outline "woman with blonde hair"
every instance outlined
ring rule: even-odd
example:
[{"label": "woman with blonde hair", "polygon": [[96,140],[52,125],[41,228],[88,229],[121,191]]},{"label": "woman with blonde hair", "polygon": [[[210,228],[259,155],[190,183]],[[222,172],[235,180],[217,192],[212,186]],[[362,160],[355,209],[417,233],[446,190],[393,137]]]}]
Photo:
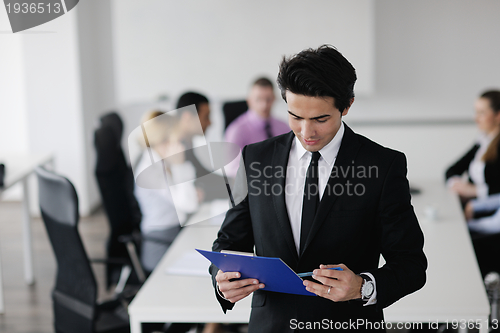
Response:
[{"label": "woman with blonde hair", "polygon": [[136,178],[136,183],[134,192],[139,203],[142,214],[141,231],[144,237],[141,254],[141,261],[145,270],[152,271],[177,235],[190,214],[195,212],[198,207],[198,197],[193,182],[195,178],[195,171],[193,165],[184,158],[184,147],[179,141],[178,120],[175,116],[159,111],[153,111],[145,114],[141,121],[142,136],[138,140],[145,149],[135,170]]}]

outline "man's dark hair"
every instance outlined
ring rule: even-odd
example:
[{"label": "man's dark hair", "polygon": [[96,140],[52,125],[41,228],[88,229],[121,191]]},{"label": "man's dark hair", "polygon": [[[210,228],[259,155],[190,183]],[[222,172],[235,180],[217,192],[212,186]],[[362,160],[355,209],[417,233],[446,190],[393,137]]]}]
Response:
[{"label": "man's dark hair", "polygon": [[203,95],[199,93],[195,92],[187,92],[185,93],[179,97],[176,108],[178,109],[181,108],[185,107],[189,105],[195,104],[198,113],[199,108],[199,104],[200,105],[204,103],[209,103],[208,98]]},{"label": "man's dark hair", "polygon": [[314,97],[333,97],[335,106],[341,112],[350,106],[351,100],[354,96],[354,85],[357,78],[354,68],[348,60],[334,47],[330,45],[323,45],[316,49],[306,49],[295,55],[288,58],[284,56],[280,65],[277,81],[279,87],[281,91],[282,98],[286,101],[286,91],[297,94]]},{"label": "man's dark hair", "polygon": [[272,81],[265,77],[261,77],[254,81],[252,86],[258,86],[266,88],[268,87],[272,89],[274,89],[274,87]]}]

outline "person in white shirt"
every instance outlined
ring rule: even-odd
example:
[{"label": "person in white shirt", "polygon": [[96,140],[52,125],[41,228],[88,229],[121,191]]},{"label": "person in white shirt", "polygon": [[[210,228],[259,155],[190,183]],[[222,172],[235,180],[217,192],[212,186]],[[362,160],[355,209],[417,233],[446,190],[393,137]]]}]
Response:
[{"label": "person in white shirt", "polygon": [[[472,231],[485,234],[491,234],[500,233],[500,193],[481,199],[473,199],[468,202],[465,207],[465,215],[468,221],[468,228]],[[481,217],[475,217],[479,214],[485,214],[489,213],[492,215]]]},{"label": "person in white shirt", "polygon": [[[468,201],[472,198],[485,198],[490,194],[500,193],[500,160],[498,156],[500,148],[500,91],[492,90],[483,93],[478,99],[475,104],[475,120],[480,133],[478,140],[472,148],[446,171],[447,184],[452,191],[460,195],[464,202]],[[464,180],[460,177],[465,173],[469,174],[469,180]]]},{"label": "person in white shirt", "polygon": [[[500,90],[491,90],[483,93],[475,102],[475,120],[480,133],[478,140],[472,148],[446,171],[447,184],[452,191],[458,194],[464,206],[466,217],[469,221],[468,226],[479,267],[483,276],[492,271],[500,271],[500,265],[496,264],[500,248],[500,234],[496,235],[500,221],[500,217],[493,204],[496,196],[500,191],[500,105]],[[461,176],[466,173],[469,179],[465,180]]]},{"label": "person in white shirt", "polygon": [[178,140],[178,135],[176,131],[177,118],[159,111],[155,111],[146,113],[141,122],[144,137],[139,140],[146,146],[143,154],[135,170],[136,178],[136,183],[134,192],[139,204],[142,213],[141,232],[144,238],[141,251],[141,261],[146,271],[152,271],[177,235],[190,214],[195,212],[198,207],[198,196],[194,184],[195,170],[192,164],[185,160],[184,153],[185,148]]}]

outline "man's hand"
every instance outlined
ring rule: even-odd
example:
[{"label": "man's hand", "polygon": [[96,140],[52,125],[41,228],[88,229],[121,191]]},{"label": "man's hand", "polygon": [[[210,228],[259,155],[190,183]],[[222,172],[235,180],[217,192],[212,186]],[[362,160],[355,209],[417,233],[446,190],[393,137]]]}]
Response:
[{"label": "man's hand", "polygon": [[[317,295],[331,300],[337,302],[361,298],[361,287],[363,282],[363,278],[355,274],[343,264],[337,265],[320,265],[320,269],[313,270],[314,275],[312,277],[321,283],[304,280],[304,284],[307,290]],[[338,267],[343,268],[343,271],[331,270],[327,268]]]},{"label": "man's hand", "polygon": [[223,272],[219,270],[216,276],[216,279],[219,290],[225,298],[229,300],[231,303],[235,303],[240,300],[246,297],[253,292],[259,289],[264,288],[264,284],[260,283],[257,279],[247,279],[231,281],[229,280],[233,279],[237,279],[241,276],[239,272]]}]

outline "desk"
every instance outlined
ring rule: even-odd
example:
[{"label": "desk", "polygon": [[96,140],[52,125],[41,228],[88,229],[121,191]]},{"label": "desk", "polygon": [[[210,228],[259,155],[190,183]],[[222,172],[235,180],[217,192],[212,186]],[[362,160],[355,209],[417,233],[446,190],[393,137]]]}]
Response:
[{"label": "desk", "polygon": [[[429,263],[427,274],[427,282],[423,289],[402,299],[384,310],[386,322],[443,322],[455,320],[480,320],[482,324],[480,332],[488,332],[486,325],[489,313],[489,305],[468,233],[457,198],[448,192],[440,182],[421,182],[415,185],[422,189],[422,194],[414,196],[412,201],[425,237],[425,250]],[[137,295],[129,307],[132,333],[140,333],[142,322],[210,322],[241,323],[248,322],[250,313],[250,296],[239,302],[233,309],[224,315],[215,297],[211,282],[210,276],[184,276],[166,275],[165,269],[184,253],[195,248],[210,249],[218,230],[218,226],[200,225],[194,225],[184,228]],[[424,212],[427,205],[433,205],[438,212],[438,219],[433,221],[426,220]]]},{"label": "desk", "polygon": [[[53,155],[34,155],[6,154],[0,156],[0,163],[5,163],[5,171],[4,186],[0,188],[0,195],[6,190],[19,183],[22,183],[23,193],[23,199],[22,203],[23,211],[23,243],[25,282],[30,285],[34,283],[32,244],[31,227],[30,200],[30,196],[28,182],[28,178],[34,171],[36,167],[50,164],[53,166]],[[3,288],[1,277],[1,263],[0,265],[0,313],[4,313]]]}]

